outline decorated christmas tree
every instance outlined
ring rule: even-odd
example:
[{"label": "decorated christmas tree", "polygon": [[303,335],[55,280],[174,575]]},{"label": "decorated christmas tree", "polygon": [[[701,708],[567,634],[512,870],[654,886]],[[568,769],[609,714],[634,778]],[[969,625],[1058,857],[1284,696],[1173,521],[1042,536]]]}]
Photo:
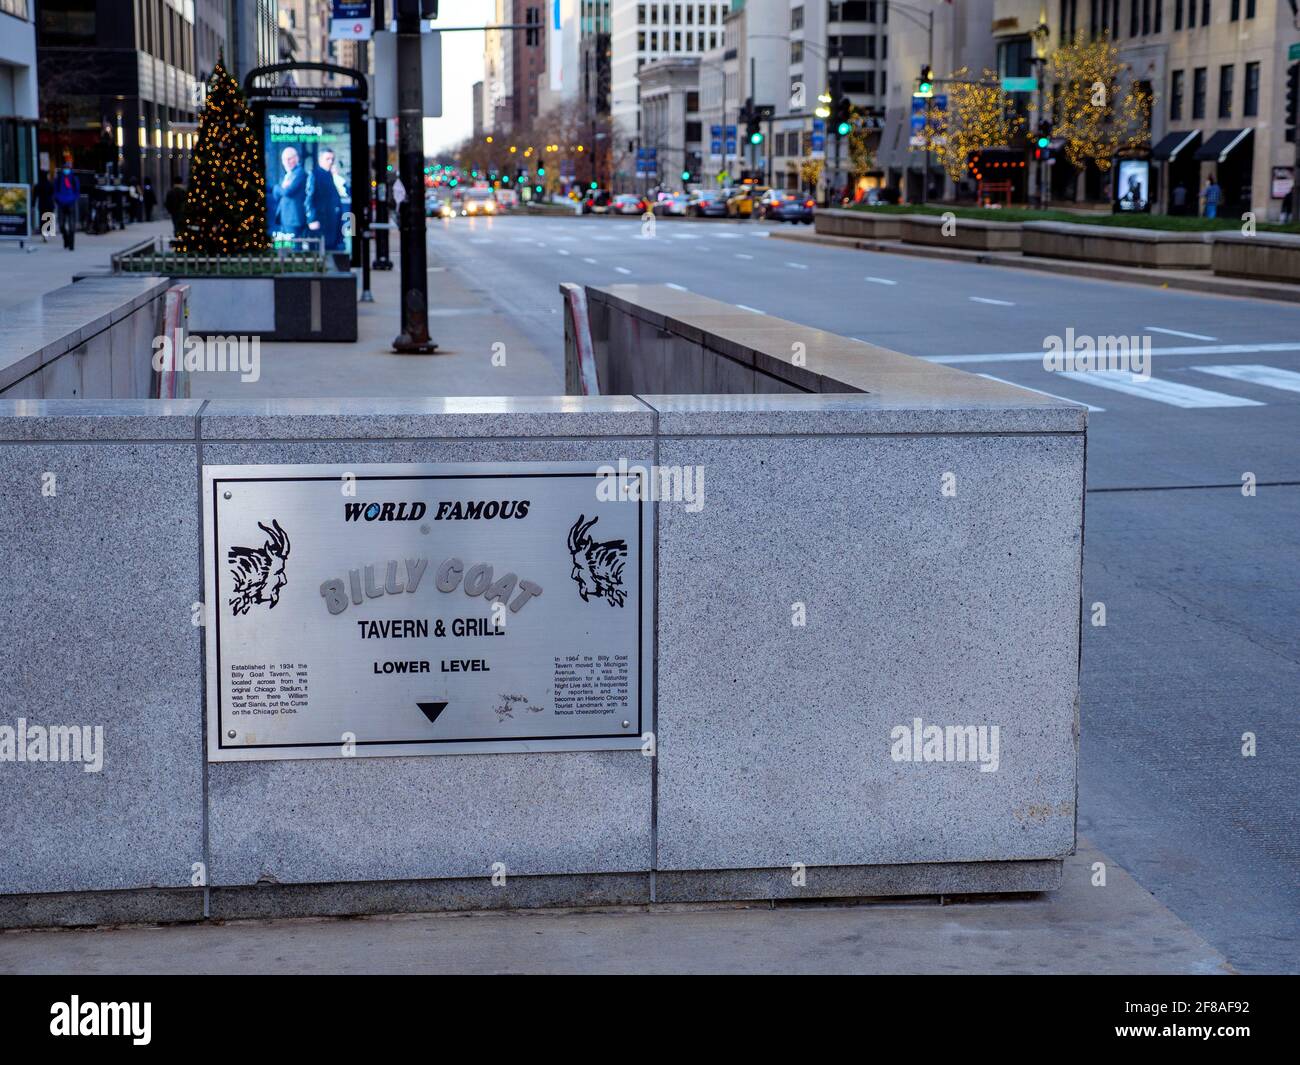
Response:
[{"label": "decorated christmas tree", "polygon": [[264,178],[260,166],[260,154],[249,110],[238,84],[219,59],[209,80],[193,158],[183,226],[175,242],[176,250],[209,254],[241,254],[268,248]]}]

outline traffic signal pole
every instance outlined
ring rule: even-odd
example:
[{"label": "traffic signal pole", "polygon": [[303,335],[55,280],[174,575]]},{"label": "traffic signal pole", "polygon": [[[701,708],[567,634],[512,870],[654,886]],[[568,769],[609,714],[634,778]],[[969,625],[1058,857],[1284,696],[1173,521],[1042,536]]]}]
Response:
[{"label": "traffic signal pole", "polygon": [[400,251],[401,331],[391,345],[399,353],[419,354],[431,353],[436,349],[428,334],[428,279],[425,222],[421,16],[421,0],[397,0],[397,88],[399,123],[399,173],[406,195],[405,201],[399,208]]}]

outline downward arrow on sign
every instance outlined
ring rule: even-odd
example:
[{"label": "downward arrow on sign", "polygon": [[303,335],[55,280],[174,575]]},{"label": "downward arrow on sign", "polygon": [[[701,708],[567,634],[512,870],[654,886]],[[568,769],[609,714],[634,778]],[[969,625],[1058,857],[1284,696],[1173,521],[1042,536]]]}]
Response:
[{"label": "downward arrow on sign", "polygon": [[416,704],[432,725],[449,704],[446,702],[421,702]]}]

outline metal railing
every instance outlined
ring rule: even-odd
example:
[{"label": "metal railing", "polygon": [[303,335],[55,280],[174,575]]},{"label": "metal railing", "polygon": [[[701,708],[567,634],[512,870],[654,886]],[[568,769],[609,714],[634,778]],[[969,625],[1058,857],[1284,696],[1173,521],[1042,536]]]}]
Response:
[{"label": "metal railing", "polygon": [[111,258],[113,273],[143,273],[174,276],[218,276],[235,277],[327,272],[328,260],[320,240],[296,241],[291,245],[273,247],[261,252],[222,254],[177,251],[167,247],[168,238],[155,237],[113,254]]}]

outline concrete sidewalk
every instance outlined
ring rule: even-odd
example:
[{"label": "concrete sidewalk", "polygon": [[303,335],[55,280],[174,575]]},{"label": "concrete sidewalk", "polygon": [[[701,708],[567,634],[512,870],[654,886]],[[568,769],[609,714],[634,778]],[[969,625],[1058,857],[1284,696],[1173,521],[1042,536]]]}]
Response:
[{"label": "concrete sidewalk", "polygon": [[[148,223],[135,223],[122,230],[113,230],[100,236],[77,232],[74,251],[69,252],[63,248],[61,235],[54,235],[46,243],[37,238],[31,251],[20,251],[16,244],[0,243],[0,308],[35,301],[42,295],[71,283],[75,273],[110,269],[111,255],[159,236],[171,236],[172,222],[156,220]],[[155,217],[165,216],[160,209],[155,209]]]},{"label": "concrete sidewalk", "polygon": [[[358,303],[358,341],[350,343],[262,342],[260,378],[244,383],[236,373],[191,373],[192,398],[262,399],[266,398],[495,395],[563,395],[564,389],[563,352],[562,298],[557,290],[545,327],[554,330],[549,343],[521,333],[485,294],[467,288],[432,250],[429,257],[429,332],[438,348],[431,356],[394,354],[390,343],[400,330],[399,313],[400,271],[371,272],[372,302]],[[395,239],[391,257],[397,263],[400,253]]]},{"label": "concrete sidewalk", "polygon": [[1062,890],[1048,895],[939,904],[938,899],[853,904],[665,906],[604,911],[526,911],[332,920],[293,920],[92,930],[0,932],[0,974],[631,973],[769,973],[773,974],[948,973],[1224,974],[1231,971],[1226,960],[1115,864],[1106,862],[1106,887],[1092,887],[1094,863],[1106,859],[1082,839],[1079,854],[1066,860]]}]

